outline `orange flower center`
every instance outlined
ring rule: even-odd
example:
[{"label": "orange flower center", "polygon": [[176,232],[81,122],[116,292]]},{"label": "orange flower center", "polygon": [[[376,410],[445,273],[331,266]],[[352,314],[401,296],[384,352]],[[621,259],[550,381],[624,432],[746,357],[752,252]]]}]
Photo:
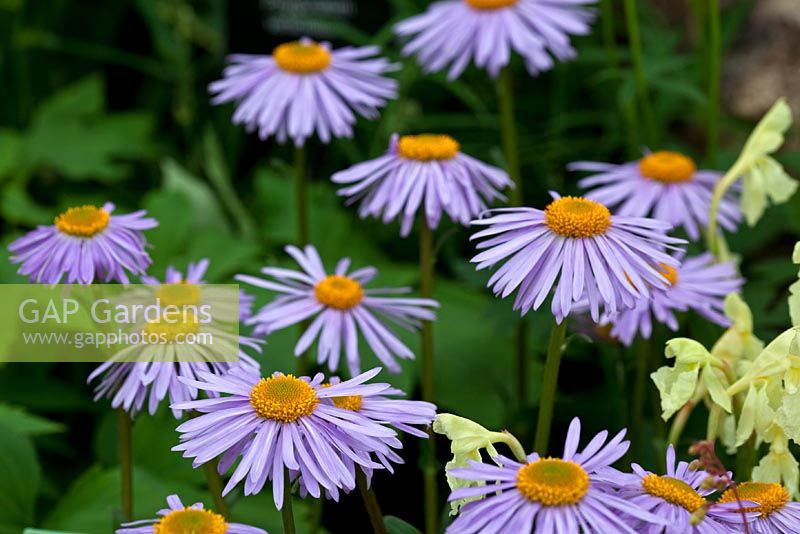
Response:
[{"label": "orange flower center", "polygon": [[324,70],[331,64],[331,53],[325,48],[317,43],[312,42],[304,43],[297,41],[282,44],[275,48],[273,52],[273,58],[278,66],[284,71],[301,74],[305,74],[317,72]]},{"label": "orange flower center", "polygon": [[466,4],[475,9],[482,10],[491,10],[513,6],[517,4],[518,0],[465,0]]},{"label": "orange flower center", "polygon": [[585,470],[575,462],[552,458],[544,458],[528,463],[518,470],[516,485],[518,490],[526,497],[532,501],[539,502],[545,506],[556,506],[576,504],[581,501],[588,490],[590,484],[589,477]]},{"label": "orange flower center", "polygon": [[90,205],[85,205],[78,207],[73,207],[62,213],[55,218],[54,223],[58,230],[69,235],[80,237],[91,237],[105,229],[108,225],[110,218],[110,214],[106,210]]},{"label": "orange flower center", "polygon": [[[782,510],[789,500],[789,494],[787,489],[780,484],[776,483],[752,482],[745,482],[737,486],[738,499],[756,502],[760,506],[752,507],[746,507],[744,511],[751,512],[760,512],[763,518],[776,511]],[[719,502],[732,502],[737,500],[736,495],[731,488],[720,497]]]},{"label": "orange flower center", "polygon": [[431,134],[422,134],[418,135],[408,135],[400,137],[397,149],[400,156],[404,158],[421,161],[444,160],[449,160],[454,158],[458,154],[460,147],[459,143],[453,138],[447,135]]},{"label": "orange flower center", "polygon": [[664,183],[677,183],[691,181],[696,171],[696,166],[692,159],[676,152],[666,151],[657,151],[646,156],[641,159],[639,165],[640,172],[644,177]]},{"label": "orange flower center", "polygon": [[642,486],[647,493],[668,502],[682,507],[692,513],[702,507],[707,501],[690,486],[681,480],[667,476],[660,476],[653,474],[649,474],[642,479]]},{"label": "orange flower center", "polygon": [[679,275],[677,269],[668,265],[660,263],[658,268],[664,278],[668,281],[671,286],[675,286],[679,279]]},{"label": "orange flower center", "polygon": [[225,534],[228,529],[228,525],[222,515],[203,509],[185,508],[181,510],[175,510],[162,517],[159,522],[154,525],[154,534]]},{"label": "orange flower center", "polygon": [[330,275],[316,284],[315,289],[315,298],[322,304],[329,307],[341,310],[348,310],[358,305],[362,300],[364,295],[362,285],[354,279],[340,275]]},{"label": "orange flower center", "polygon": [[291,375],[262,378],[250,391],[250,403],[258,415],[264,418],[286,423],[293,422],[314,412],[319,401],[315,390],[305,381]]},{"label": "orange flower center", "polygon": [[545,208],[545,222],[549,228],[558,234],[566,237],[577,238],[591,237],[605,233],[611,227],[611,213],[605,206],[597,202],[580,197],[567,196],[555,200]]}]

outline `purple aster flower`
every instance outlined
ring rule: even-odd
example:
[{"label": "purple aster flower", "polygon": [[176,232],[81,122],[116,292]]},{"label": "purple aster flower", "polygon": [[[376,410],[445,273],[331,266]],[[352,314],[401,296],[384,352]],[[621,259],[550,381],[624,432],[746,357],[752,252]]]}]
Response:
[{"label": "purple aster flower", "polygon": [[[403,391],[393,388],[387,384],[380,384],[389,388],[384,391],[368,395],[356,395],[330,398],[336,407],[355,412],[378,424],[385,425],[414,436],[427,439],[429,434],[413,425],[427,426],[431,425],[436,415],[436,406],[431,403],[392,397],[405,396]],[[392,463],[402,464],[403,460],[393,449],[398,447],[399,442],[393,437],[388,439],[383,439],[387,449],[373,451],[374,458],[389,472],[394,473]],[[361,469],[365,474],[369,485],[374,470],[368,466],[358,465],[345,455],[341,455],[340,458],[350,470]],[[308,492],[300,478],[300,495],[305,496]],[[338,491],[328,492],[328,497],[338,501]],[[330,384],[340,384],[339,378],[331,377]],[[344,488],[348,491],[354,488]]]},{"label": "purple aster flower", "polygon": [[555,65],[551,55],[561,62],[572,59],[577,55],[570,43],[570,35],[584,35],[589,33],[594,11],[585,7],[597,0],[445,0],[431,5],[426,12],[403,21],[395,26],[395,32],[401,37],[411,39],[402,49],[404,56],[415,55],[425,72],[432,72],[448,69],[448,79],[456,79],[471,61],[494,77],[509,63],[512,50],[522,55],[531,76],[550,69]]},{"label": "purple aster flower", "polygon": [[52,284],[61,282],[88,284],[94,282],[118,281],[127,284],[129,280],[127,273],[142,274],[151,263],[151,259],[145,250],[146,242],[141,232],[159,225],[154,219],[145,217],[145,210],[123,215],[111,215],[115,208],[113,204],[107,203],[101,209],[91,205],[70,208],[56,217],[52,226],[41,226],[10,244],[9,249],[13,255],[9,260],[13,263],[22,263],[17,273],[29,277],[30,282]]},{"label": "purple aster flower", "polygon": [[327,362],[330,370],[335,371],[338,367],[343,346],[350,374],[354,376],[360,372],[359,333],[363,336],[369,346],[381,362],[390,372],[397,373],[401,368],[394,358],[413,359],[415,354],[384,324],[384,318],[408,329],[416,329],[421,321],[435,321],[435,314],[432,309],[439,306],[434,300],[418,298],[400,298],[393,295],[409,292],[410,288],[364,288],[378,273],[374,267],[365,267],[348,273],[350,258],[344,258],[338,262],[333,274],[327,274],[317,250],[309,244],[303,251],[293,246],[286,247],[286,252],[296,260],[302,271],[268,267],[262,268],[262,273],[274,279],[270,280],[244,275],[236,276],[239,281],[280,293],[278,297],[247,320],[246,324],[256,324],[255,334],[266,334],[314,318],[295,346],[295,355],[300,356],[317,340],[318,364]]},{"label": "purple aster flower", "polygon": [[488,284],[496,294],[504,298],[518,289],[514,307],[524,314],[531,309],[538,309],[555,285],[551,308],[559,324],[570,313],[575,305],[583,301],[587,302],[593,320],[599,323],[601,306],[609,314],[634,306],[637,299],[649,297],[652,288],[666,289],[668,282],[657,267],[659,263],[675,268],[679,261],[662,250],[686,242],[665,235],[671,225],[662,221],[613,215],[603,204],[580,197],[560,197],[554,194],[555,199],[543,210],[528,208],[497,209],[492,216],[472,222],[487,228],[473,235],[472,239],[486,239],[478,243],[477,248],[483,251],[472,259],[479,270],[507,260],[491,277]]},{"label": "purple aster flower", "polygon": [[800,503],[789,501],[789,491],[779,483],[753,482],[745,482],[737,485],[736,493],[731,489],[727,490],[719,499],[719,503],[737,503],[737,498],[750,502],[753,506],[746,506],[745,510],[749,513],[756,513],[756,517],[748,524],[751,534],[787,534],[800,532]]},{"label": "purple aster flower", "polygon": [[260,139],[265,139],[274,135],[282,143],[291,138],[298,147],[315,133],[325,144],[333,137],[351,137],[357,114],[373,120],[379,117],[379,109],[397,95],[397,82],[383,75],[398,68],[387,60],[376,56],[380,50],[377,46],[349,47],[332,50],[328,43],[318,43],[305,38],[298,41],[285,43],[274,49],[272,56],[264,55],[236,54],[229,57],[229,66],[224,70],[223,79],[210,83],[209,90],[214,96],[212,104],[236,102],[237,108],[233,116],[233,123],[245,125],[248,131],[258,131]]},{"label": "purple aster flower", "polygon": [[178,495],[171,495],[166,498],[168,507],[157,512],[158,518],[137,521],[123,524],[122,528],[116,529],[115,534],[183,534],[187,533],[218,534],[267,534],[265,530],[259,528],[237,523],[228,523],[223,516],[204,508],[202,503],[196,503],[190,506],[184,506]]},{"label": "purple aster flower", "polygon": [[348,185],[337,192],[347,198],[348,204],[361,200],[359,215],[363,218],[369,216],[380,218],[386,224],[398,217],[401,221],[401,235],[408,236],[418,211],[424,212],[428,227],[435,230],[444,211],[454,222],[467,226],[493,199],[505,199],[501,192],[505,187],[514,187],[505,172],[460,152],[460,144],[448,135],[410,135],[399,137],[395,134],[391,139],[388,152],[379,158],[361,163],[333,175],[332,182]]},{"label": "purple aster flower", "polygon": [[723,314],[724,298],[730,293],[738,292],[745,281],[738,274],[733,262],[716,263],[712,254],[706,253],[685,259],[677,269],[669,266],[662,266],[662,274],[670,284],[666,289],[653,290],[651,298],[638,300],[635,307],[621,311],[602,322],[612,324],[611,335],[629,347],[638,334],[648,340],[652,332],[652,317],[659,323],[667,325],[672,331],[678,331],[678,322],[673,312],[693,310],[712,322],[725,327],[730,326],[730,320]]},{"label": "purple aster flower", "polygon": [[[220,455],[219,470],[222,474],[241,458],[222,494],[226,494],[244,479],[244,493],[248,495],[260,492],[267,480],[271,480],[275,504],[280,509],[283,504],[283,488],[298,475],[302,476],[304,488],[314,497],[320,497],[320,487],[331,492],[355,487],[354,471],[342,458],[368,468],[381,468],[367,457],[373,451],[388,451],[387,440],[396,440],[395,431],[373,421],[356,412],[337,407],[331,399],[338,397],[365,396],[384,393],[389,389],[388,384],[364,384],[379,372],[377,368],[347,381],[325,386],[323,374],[317,374],[313,379],[277,373],[264,379],[251,368],[241,366],[222,376],[202,372],[200,381],[181,379],[186,383],[208,392],[224,393],[224,397],[198,400],[179,404],[174,408],[196,410],[204,414],[184,423],[177,428],[182,442],[172,450],[184,451],[184,456],[193,458],[195,468]],[[289,473],[289,480],[285,480],[285,471]]]},{"label": "purple aster flower", "polygon": [[610,466],[624,455],[630,443],[623,440],[625,430],[620,432],[606,443],[608,432],[604,431],[596,435],[582,451],[578,452],[580,433],[580,421],[576,417],[570,424],[562,458],[542,458],[536,453],[529,455],[525,465],[500,455],[494,458],[500,465],[490,465],[470,460],[469,467],[452,469],[450,473],[456,478],[483,483],[476,487],[457,489],[450,494],[449,501],[483,496],[462,506],[458,517],[447,529],[448,533],[468,534],[505,532],[546,534],[613,533],[636,533],[628,516],[650,523],[662,524],[663,520],[614,494],[596,473],[614,471]]},{"label": "purple aster flower", "polygon": [[[96,386],[94,401],[109,397],[113,408],[122,408],[134,417],[141,411],[146,400],[148,413],[154,414],[168,394],[172,405],[198,398],[198,389],[180,381],[181,377],[196,379],[200,371],[222,374],[234,367],[242,365],[258,370],[259,364],[242,350],[238,350],[239,362],[226,361],[225,356],[242,344],[260,353],[260,342],[252,338],[237,336],[212,324],[203,324],[191,319],[173,324],[162,332],[158,322],[144,325],[144,332],[173,336],[181,330],[211,332],[215,343],[206,346],[171,342],[154,344],[146,343],[129,345],[112,358],[98,366],[88,377],[88,383],[101,376],[101,382]],[[223,318],[231,296],[230,291],[206,297],[196,285],[204,283],[202,279],[209,265],[208,259],[204,259],[197,263],[189,263],[186,275],[169,265],[164,283],[151,276],[143,276],[141,281],[158,287],[155,296],[165,305],[198,304],[201,298],[212,305],[215,320]],[[153,302],[153,294],[146,290],[141,302]],[[181,410],[172,408],[173,415],[180,420],[183,414]],[[227,318],[232,321],[239,320],[235,314]]]},{"label": "purple aster flower", "polygon": [[[618,495],[626,501],[648,511],[665,520],[665,524],[656,524],[633,521],[637,532],[648,534],[721,534],[738,532],[742,530],[733,528],[736,523],[741,527],[742,517],[738,503],[709,505],[705,497],[715,490],[701,488],[703,481],[712,476],[702,470],[693,471],[689,469],[689,463],[682,461],[677,463],[673,446],[669,445],[666,456],[667,471],[665,475],[657,475],[645,470],[637,464],[632,464],[633,473],[604,472],[602,478],[620,489]],[[701,521],[695,525],[691,524],[692,515],[705,506],[706,510]]]},{"label": "purple aster flower", "polygon": [[[639,160],[619,165],[594,162],[576,162],[568,166],[569,170],[594,172],[598,174],[579,180],[579,186],[590,190],[585,197],[600,202],[615,210],[618,215],[636,217],[648,216],[671,223],[675,227],[683,227],[691,240],[695,241],[700,237],[702,229],[707,225],[713,190],[722,175],[716,171],[698,170],[691,159],[679,153],[666,151],[647,153]],[[718,219],[720,226],[733,232],[741,218],[738,202],[731,193],[721,201]]]}]

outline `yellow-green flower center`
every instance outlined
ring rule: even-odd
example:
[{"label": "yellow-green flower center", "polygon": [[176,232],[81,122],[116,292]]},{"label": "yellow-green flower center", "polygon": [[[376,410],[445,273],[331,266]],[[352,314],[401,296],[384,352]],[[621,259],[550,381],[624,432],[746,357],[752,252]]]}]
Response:
[{"label": "yellow-green flower center", "polygon": [[168,283],[160,285],[156,292],[156,296],[164,306],[172,305],[180,307],[190,305],[197,305],[200,301],[201,291],[198,284],[189,283],[184,280],[176,283]]},{"label": "yellow-green flower center", "polygon": [[647,493],[668,502],[682,507],[692,513],[702,507],[706,502],[702,496],[690,486],[681,480],[667,476],[660,476],[653,474],[649,474],[642,479],[642,486]]},{"label": "yellow-green flower center", "polygon": [[780,484],[776,483],[752,482],[745,482],[738,485],[736,493],[731,489],[725,491],[718,502],[730,502],[737,501],[736,495],[738,494],[739,500],[748,500],[759,504],[755,507],[745,507],[745,511],[750,512],[760,512],[762,517],[767,516],[772,513],[783,509],[789,500],[789,494],[787,489]]},{"label": "yellow-green flower center", "polygon": [[639,167],[641,173],[644,177],[664,183],[677,183],[691,181],[696,171],[696,166],[692,159],[676,152],[666,151],[656,151],[644,157],[640,160]]},{"label": "yellow-green flower center", "polygon": [[78,207],[73,207],[62,213],[55,218],[54,223],[56,227],[60,232],[79,237],[91,237],[105,229],[108,225],[110,218],[110,214],[106,210],[90,205],[85,205]]},{"label": "yellow-green flower center", "polygon": [[518,0],[465,0],[466,4],[476,9],[481,10],[491,10],[513,6],[517,4]]},{"label": "yellow-green flower center", "polygon": [[517,474],[516,486],[520,493],[532,501],[538,502],[546,506],[556,506],[576,504],[581,501],[588,490],[590,484],[589,477],[585,470],[575,462],[552,458],[544,458],[529,463],[520,468]]},{"label": "yellow-green flower center", "polygon": [[329,307],[341,310],[348,310],[358,305],[362,300],[364,295],[362,287],[360,283],[353,279],[342,275],[330,275],[316,284],[315,289],[315,298],[322,304]]},{"label": "yellow-green flower center", "polygon": [[200,323],[198,318],[194,313],[184,310],[180,310],[174,313],[166,313],[157,319],[146,323],[144,327],[144,332],[151,336],[157,336],[166,343],[187,342],[187,336],[195,335],[199,333]]},{"label": "yellow-green flower center", "polygon": [[229,528],[223,516],[210,511],[211,510],[199,509],[185,508],[181,510],[175,510],[162,517],[159,522],[154,525],[154,534],[225,534]]},{"label": "yellow-green flower center", "polygon": [[319,401],[315,390],[305,381],[291,375],[262,378],[250,391],[250,403],[258,415],[264,418],[287,423],[296,421],[313,413]]},{"label": "yellow-green flower center", "polygon": [[605,233],[611,227],[611,213],[605,206],[597,202],[580,197],[567,196],[555,200],[545,208],[545,224],[554,232],[565,237],[578,238],[591,237]]},{"label": "yellow-green flower center", "polygon": [[408,135],[400,137],[397,148],[399,155],[404,158],[421,161],[448,160],[455,158],[459,152],[460,146],[458,142],[453,138],[447,135],[433,134],[421,134],[419,135]]},{"label": "yellow-green flower center", "polygon": [[283,70],[294,73],[305,74],[317,72],[324,70],[331,64],[331,54],[325,47],[313,42],[304,43],[297,41],[282,44],[275,48],[273,52],[273,58],[278,66]]}]

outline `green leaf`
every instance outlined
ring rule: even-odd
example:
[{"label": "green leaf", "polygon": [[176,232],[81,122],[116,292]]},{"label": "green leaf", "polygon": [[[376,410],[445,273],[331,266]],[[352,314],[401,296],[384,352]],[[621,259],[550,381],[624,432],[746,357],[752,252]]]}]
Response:
[{"label": "green leaf", "polygon": [[214,193],[206,183],[190,173],[183,167],[172,159],[166,159],[162,164],[162,171],[164,179],[163,190],[169,192],[175,192],[184,195],[189,202],[189,211],[176,214],[190,221],[195,230],[212,227],[230,230],[229,225]]},{"label": "green leaf", "polygon": [[27,528],[23,532],[23,534],[87,534],[85,533],[69,532],[65,531],[57,530],[59,531],[53,530],[47,530]]},{"label": "green leaf", "polygon": [[101,80],[96,77],[89,77],[60,91],[42,104],[35,114],[30,128],[25,137],[23,147],[23,161],[29,167],[52,167],[69,179],[80,180],[94,178],[104,181],[116,180],[125,176],[128,167],[120,159],[134,159],[146,156],[150,151],[149,137],[153,126],[152,118],[148,113],[136,112],[110,115],[104,113],[105,97]]},{"label": "green leaf", "polygon": [[384,517],[384,523],[388,534],[421,534],[421,531],[415,527],[401,519],[394,516],[388,515]]},{"label": "green leaf", "polygon": [[8,129],[0,129],[0,179],[12,173],[18,164],[21,143],[20,136],[16,131]]},{"label": "green leaf", "polygon": [[0,486],[0,525],[17,525],[17,531],[34,522],[34,514],[35,502],[40,486],[41,478],[41,471],[34,446],[30,438],[4,422],[0,422]]},{"label": "green leaf", "polygon": [[0,403],[0,425],[5,425],[26,436],[36,436],[61,432],[65,429],[63,425],[29,413],[25,409],[7,404]]}]

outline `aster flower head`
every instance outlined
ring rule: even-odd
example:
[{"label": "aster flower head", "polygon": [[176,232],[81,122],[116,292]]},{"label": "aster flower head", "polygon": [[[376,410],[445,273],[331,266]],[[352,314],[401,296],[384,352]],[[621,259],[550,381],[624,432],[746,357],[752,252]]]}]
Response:
[{"label": "aster flower head", "polygon": [[365,288],[367,284],[377,276],[378,271],[372,266],[350,271],[350,258],[340,259],[331,275],[327,273],[316,249],[309,244],[304,250],[289,245],[285,250],[301,267],[301,271],[268,267],[262,268],[262,273],[272,279],[265,279],[244,275],[236,276],[239,281],[281,294],[247,320],[247,324],[256,324],[255,335],[267,334],[307,320],[313,319],[295,346],[295,356],[301,356],[316,339],[318,364],[328,363],[329,370],[334,371],[338,368],[343,348],[350,374],[354,376],[360,372],[359,333],[363,336],[370,348],[389,371],[395,373],[401,371],[396,359],[414,359],[414,354],[385,323],[386,319],[407,329],[415,329],[421,321],[435,320],[434,308],[439,304],[430,299],[398,297],[393,295],[409,292],[410,288]]},{"label": "aster flower head", "polygon": [[337,193],[346,197],[348,204],[360,201],[359,214],[362,218],[371,217],[380,218],[385,225],[396,219],[401,220],[401,235],[408,236],[418,212],[422,213],[429,228],[436,229],[444,212],[455,222],[467,226],[470,220],[486,209],[486,204],[496,199],[505,199],[501,192],[504,188],[513,186],[507,174],[500,169],[486,164],[461,152],[459,143],[449,135],[429,134],[399,136],[395,134],[391,139],[388,151],[381,157],[361,163],[332,175],[332,182],[345,185]]},{"label": "aster flower head", "polygon": [[[152,416],[168,394],[172,405],[197,398],[199,390],[180,381],[182,377],[195,379],[200,371],[222,374],[234,367],[242,365],[258,370],[258,362],[241,350],[241,345],[260,352],[260,341],[237,335],[214,323],[204,324],[194,315],[184,315],[176,322],[167,324],[160,321],[149,321],[141,327],[145,333],[163,335],[166,343],[146,343],[129,345],[113,357],[100,365],[88,376],[88,383],[102,376],[95,390],[95,401],[105,398],[110,398],[112,407],[125,409],[132,417],[141,412],[146,401],[148,411]],[[198,305],[201,299],[212,306],[215,320],[237,321],[236,308],[231,305],[231,292],[214,288],[202,293],[199,287],[210,263],[206,258],[196,263],[189,263],[185,274],[171,266],[167,268],[164,283],[151,276],[142,276],[142,282],[154,286],[130,297],[151,305],[153,295],[165,306]],[[179,342],[179,335],[210,333],[213,337],[213,344],[189,344]],[[179,420],[183,415],[182,410],[172,408],[173,415]],[[230,361],[229,355],[238,350],[239,361]]]},{"label": "aster flower head", "polygon": [[[386,390],[370,394],[335,397],[330,399],[335,407],[357,413],[373,422],[419,438],[428,439],[428,433],[420,427],[430,426],[436,416],[436,406],[429,402],[404,399],[405,393],[386,384],[369,384],[374,385],[387,386]],[[393,464],[405,463],[397,451],[402,445],[395,436],[380,438],[384,446],[371,452],[369,456],[390,472],[394,473]],[[345,455],[340,455],[341,461],[353,471],[360,468],[364,473],[369,484],[374,469],[366,465],[359,465]],[[303,497],[309,493],[304,484],[304,479],[300,477],[300,492]],[[342,382],[338,377],[331,377],[329,384],[322,384],[325,388]],[[333,491],[326,491],[327,496],[338,501],[338,492],[335,487]],[[354,488],[344,488],[348,491]]]},{"label": "aster flower head", "polygon": [[185,506],[178,495],[169,495],[167,499],[167,508],[159,510],[157,518],[122,524],[122,528],[116,529],[115,534],[181,534],[192,533],[215,534],[268,534],[263,529],[238,523],[230,523],[221,515],[204,508],[202,503],[196,503],[189,506]]},{"label": "aster flower head", "polygon": [[653,290],[651,298],[637,301],[636,306],[619,312],[607,320],[612,324],[611,335],[629,347],[638,334],[647,340],[652,332],[652,323],[653,317],[659,324],[664,324],[674,331],[678,330],[678,322],[674,312],[693,310],[712,322],[724,327],[730,326],[730,322],[724,313],[725,298],[729,294],[739,291],[744,281],[737,273],[733,262],[716,263],[712,254],[706,253],[697,256],[684,259],[679,267],[675,268],[667,266],[663,266],[663,275],[669,282],[667,289]]},{"label": "aster flower head", "polygon": [[531,309],[538,309],[554,287],[551,310],[559,324],[580,303],[587,302],[593,320],[599,323],[601,311],[612,314],[635,305],[638,299],[650,297],[651,289],[667,289],[668,283],[659,264],[673,268],[678,266],[678,260],[662,249],[686,243],[682,240],[666,236],[669,223],[652,219],[614,215],[602,203],[579,197],[563,197],[553,194],[554,200],[543,210],[531,208],[507,208],[493,211],[489,217],[473,221],[473,225],[486,227],[471,237],[481,241],[476,245],[481,252],[471,260],[479,270],[506,261],[487,282],[495,294],[505,298],[517,289],[514,307],[524,314]]},{"label": "aster flower head", "polygon": [[570,35],[588,35],[595,11],[587,7],[596,0],[445,0],[432,4],[425,13],[414,16],[397,24],[395,28],[396,35],[409,40],[401,50],[406,57],[414,54],[425,72],[434,72],[447,69],[449,79],[456,79],[472,61],[479,68],[485,68],[492,77],[496,77],[501,69],[509,63],[512,51],[523,56],[528,71],[533,76],[554,66],[553,58],[560,61],[572,60],[577,54],[570,43]]},{"label": "aster flower head", "polygon": [[234,54],[228,58],[229,66],[224,70],[223,78],[210,84],[209,89],[213,95],[212,104],[235,102],[237,107],[232,119],[235,124],[243,124],[248,131],[257,131],[262,140],[274,135],[281,144],[290,138],[296,146],[301,146],[315,133],[324,144],[333,138],[352,137],[357,114],[374,121],[379,115],[379,109],[397,95],[397,82],[384,76],[398,67],[382,57],[375,57],[380,51],[377,46],[332,48],[329,43],[317,42],[304,38],[298,41],[281,44],[269,55]]},{"label": "aster flower head", "polygon": [[[714,488],[706,489],[702,483],[712,475],[703,470],[691,470],[688,462],[681,461],[675,464],[675,450],[671,444],[667,449],[667,472],[662,476],[643,469],[639,464],[632,464],[633,473],[607,472],[602,475],[606,481],[619,488],[619,497],[644,509],[656,516],[666,520],[666,524],[656,524],[636,521],[632,525],[637,532],[648,534],[720,534],[741,532],[733,527],[737,524],[741,526],[743,519],[740,510],[740,501],[735,501],[731,504],[722,504],[710,506],[705,497],[715,492]],[[702,521],[693,525],[693,514],[702,516]],[[748,520],[753,514],[744,516]]]},{"label": "aster flower head", "polygon": [[194,459],[195,468],[220,455],[219,470],[222,474],[241,458],[222,494],[226,494],[244,480],[244,495],[259,493],[268,480],[272,482],[273,498],[279,510],[283,504],[283,488],[299,476],[306,491],[318,499],[322,488],[330,493],[352,489],[355,485],[353,464],[372,469],[383,467],[369,458],[371,453],[388,451],[387,443],[399,449],[395,431],[366,417],[359,412],[338,407],[332,399],[385,394],[391,387],[387,384],[364,384],[379,372],[377,368],[347,381],[326,385],[322,373],[310,378],[276,373],[263,379],[253,368],[241,366],[222,376],[201,371],[199,380],[181,379],[186,383],[208,392],[222,393],[223,397],[198,400],[177,404],[173,408],[196,410],[203,414],[179,426],[180,444],[172,449]]},{"label": "aster flower head", "polygon": [[778,483],[758,482],[745,482],[738,485],[735,493],[731,488],[723,493],[719,500],[720,503],[737,502],[737,494],[739,500],[748,501],[755,505],[744,507],[750,513],[758,513],[749,525],[750,531],[754,534],[766,534],[789,533],[800,531],[800,503],[790,501],[789,491],[782,485]]},{"label": "aster flower head", "polygon": [[599,474],[614,471],[610,466],[624,455],[629,446],[629,441],[623,441],[624,429],[607,442],[608,432],[604,431],[596,435],[583,450],[579,451],[580,423],[576,417],[570,425],[562,458],[541,457],[536,453],[529,455],[524,464],[499,455],[494,458],[500,465],[489,465],[474,461],[470,462],[469,467],[451,470],[453,476],[468,480],[485,482],[485,485],[458,489],[451,493],[450,500],[478,497],[483,499],[465,504],[456,520],[447,528],[448,533],[468,534],[490,532],[579,534],[580,532],[597,534],[638,532],[630,525],[636,520],[663,525],[664,520],[619,497],[612,492]]},{"label": "aster flower head", "polygon": [[61,282],[87,284],[95,282],[129,282],[128,273],[142,274],[152,262],[145,249],[146,242],[142,232],[159,225],[154,219],[145,217],[145,211],[139,211],[124,215],[111,215],[116,207],[111,202],[99,207],[88,205],[70,208],[56,217],[53,225],[39,227],[9,245],[12,263],[21,264],[18,273],[29,278],[32,283],[55,284]]},{"label": "aster flower head", "polygon": [[[646,152],[641,159],[619,165],[595,162],[576,162],[569,165],[568,170],[585,171],[596,173],[579,181],[579,187],[589,190],[585,197],[605,204],[619,215],[634,217],[651,217],[668,222],[676,228],[682,227],[692,241],[700,238],[702,230],[707,224],[714,187],[721,177],[721,173],[708,170],[699,170],[692,159],[680,153],[668,151]],[[729,193],[721,202],[718,215],[719,226],[733,232],[742,217],[735,196]]]}]

